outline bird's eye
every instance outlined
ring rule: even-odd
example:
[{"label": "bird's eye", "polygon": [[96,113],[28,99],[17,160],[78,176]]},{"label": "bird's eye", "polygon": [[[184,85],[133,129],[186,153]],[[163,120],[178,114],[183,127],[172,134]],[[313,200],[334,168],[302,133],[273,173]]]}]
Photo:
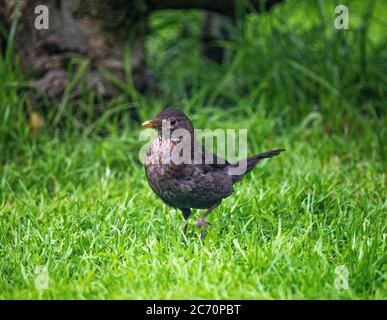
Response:
[{"label": "bird's eye", "polygon": [[171,118],[170,121],[170,123],[173,127],[177,122],[177,120],[175,118]]}]

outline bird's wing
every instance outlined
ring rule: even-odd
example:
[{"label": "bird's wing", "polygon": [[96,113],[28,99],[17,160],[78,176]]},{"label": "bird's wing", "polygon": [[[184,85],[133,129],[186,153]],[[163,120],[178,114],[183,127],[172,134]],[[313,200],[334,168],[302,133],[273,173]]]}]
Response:
[{"label": "bird's wing", "polygon": [[[208,151],[204,146],[197,142],[196,142],[192,151],[193,153],[196,152],[196,154],[193,154],[193,158],[197,161],[199,160],[201,165],[205,165],[210,167],[208,168],[219,169],[224,168],[228,166],[230,164],[228,161],[221,157]],[[201,150],[201,152],[197,152],[197,150]],[[196,159],[199,157],[201,159]]]}]

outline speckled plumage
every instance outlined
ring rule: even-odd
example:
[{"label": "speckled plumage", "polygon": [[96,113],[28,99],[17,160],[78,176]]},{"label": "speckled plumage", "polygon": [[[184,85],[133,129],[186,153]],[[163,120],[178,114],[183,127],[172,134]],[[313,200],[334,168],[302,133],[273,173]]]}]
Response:
[{"label": "speckled plumage", "polygon": [[[145,159],[145,170],[148,181],[153,191],[168,205],[182,210],[184,217],[187,219],[190,214],[190,208],[205,209],[212,209],[218,205],[223,199],[228,197],[232,194],[234,183],[240,179],[244,174],[240,176],[230,175],[229,170],[232,165],[223,159],[206,151],[194,138],[192,124],[182,111],[174,109],[167,109],[158,114],[153,122],[158,126],[158,138],[149,145]],[[168,130],[172,133],[178,129],[185,129],[190,134],[188,139],[164,139],[162,130],[160,126],[165,120],[169,121],[172,120],[177,123],[173,126],[171,125]],[[283,150],[275,150],[247,159],[247,173],[262,159],[277,155]],[[176,158],[173,152],[177,145],[189,148],[183,150],[189,150],[184,159],[192,162],[186,163],[176,164]],[[206,164],[202,161],[205,157],[213,159],[213,164]],[[202,216],[201,224],[207,224]],[[177,154],[182,157],[182,152]]]},{"label": "speckled plumage", "polygon": [[[145,165],[147,177],[150,185],[154,192],[168,205],[178,208],[191,208],[206,209],[219,202],[224,198],[230,196],[233,190],[233,185],[232,176],[227,175],[227,167],[218,167],[214,165],[204,164],[163,164],[159,163],[147,164]],[[161,157],[161,148],[173,148],[173,142],[169,142],[168,146],[162,145],[158,138],[150,146],[147,153],[147,161],[154,155]]]}]

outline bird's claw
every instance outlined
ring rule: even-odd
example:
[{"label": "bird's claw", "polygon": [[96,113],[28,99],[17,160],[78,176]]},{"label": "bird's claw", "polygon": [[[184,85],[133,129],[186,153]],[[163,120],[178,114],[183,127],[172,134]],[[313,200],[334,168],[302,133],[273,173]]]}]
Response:
[{"label": "bird's claw", "polygon": [[210,222],[209,224],[204,218],[199,217],[199,218],[196,223],[196,227],[200,229],[201,228],[210,226]]}]

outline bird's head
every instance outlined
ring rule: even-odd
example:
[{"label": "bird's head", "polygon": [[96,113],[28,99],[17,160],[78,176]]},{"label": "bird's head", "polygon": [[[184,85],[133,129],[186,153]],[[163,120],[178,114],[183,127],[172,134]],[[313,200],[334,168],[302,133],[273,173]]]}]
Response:
[{"label": "bird's head", "polygon": [[153,128],[157,130],[161,133],[163,129],[169,129],[171,133],[177,129],[184,129],[193,134],[193,127],[191,122],[189,118],[185,115],[183,111],[177,109],[167,108],[161,112],[156,116],[154,120],[145,121],[142,125],[146,127]]}]

